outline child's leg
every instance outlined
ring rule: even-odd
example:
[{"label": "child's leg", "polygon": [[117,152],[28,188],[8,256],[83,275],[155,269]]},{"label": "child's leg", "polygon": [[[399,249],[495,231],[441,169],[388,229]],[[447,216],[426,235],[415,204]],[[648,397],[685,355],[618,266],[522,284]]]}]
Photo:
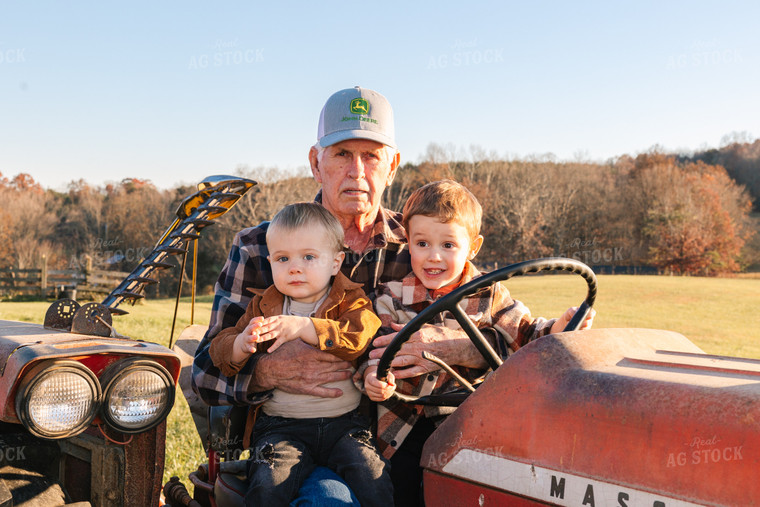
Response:
[{"label": "child's leg", "polygon": [[249,482],[245,500],[247,506],[279,505],[286,506],[294,499],[303,481],[315,468],[312,456],[304,442],[292,434],[289,419],[267,416],[262,414],[257,421],[254,431],[256,437],[248,467]]},{"label": "child's leg", "polygon": [[336,435],[333,446],[330,450],[327,465],[347,482],[363,507],[370,506],[380,506],[385,507],[393,505],[393,490],[390,474],[390,467],[388,461],[378,452],[368,424],[365,418],[356,413],[346,416],[341,429],[336,424],[335,431],[340,431],[341,435]]},{"label": "child's leg", "polygon": [[290,507],[361,507],[361,505],[344,480],[332,470],[324,466],[318,466],[314,470],[305,480],[298,493],[298,497],[290,503]]}]

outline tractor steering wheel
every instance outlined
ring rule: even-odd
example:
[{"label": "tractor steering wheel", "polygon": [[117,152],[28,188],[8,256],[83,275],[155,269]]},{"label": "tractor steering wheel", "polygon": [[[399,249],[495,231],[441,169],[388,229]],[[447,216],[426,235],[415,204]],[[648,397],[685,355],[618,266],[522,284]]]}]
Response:
[{"label": "tractor steering wheel", "polygon": [[[496,370],[503,362],[478,329],[458,305],[461,300],[482,288],[513,277],[545,271],[566,271],[580,275],[587,281],[588,290],[586,297],[576,313],[563,331],[576,331],[594,305],[597,289],[596,277],[592,270],[584,263],[569,258],[543,258],[510,265],[479,277],[460,287],[433,303],[415,316],[402,330],[398,332],[386,349],[378,363],[377,378],[386,382],[390,365],[404,343],[425,324],[429,322],[437,315],[445,311],[451,312],[459,324],[492,369]],[[420,397],[407,395],[396,392],[394,396],[404,401],[419,404],[442,405],[459,405],[469,393],[450,393]]]}]

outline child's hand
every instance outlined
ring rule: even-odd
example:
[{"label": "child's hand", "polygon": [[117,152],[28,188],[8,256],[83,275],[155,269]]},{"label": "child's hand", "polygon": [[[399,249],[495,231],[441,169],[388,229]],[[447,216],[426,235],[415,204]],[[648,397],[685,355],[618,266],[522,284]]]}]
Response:
[{"label": "child's hand", "polygon": [[394,375],[389,370],[387,381],[385,382],[379,380],[376,375],[377,369],[377,365],[372,365],[367,368],[364,374],[364,385],[367,395],[372,401],[379,402],[384,401],[391,397],[396,388]]},{"label": "child's hand", "polygon": [[[559,318],[554,323],[551,328],[551,333],[555,333],[562,332],[567,325],[578,310],[578,307],[571,307]],[[578,329],[590,329],[592,326],[593,320],[597,312],[592,308]]]},{"label": "child's hand", "polygon": [[263,321],[263,317],[254,317],[249,322],[245,329],[240,333],[237,336],[234,343],[234,347],[245,356],[249,355],[256,352],[256,343],[260,342],[259,330]]},{"label": "child's hand", "polygon": [[283,344],[287,342],[300,338],[305,342],[314,345],[317,343],[316,331],[311,321],[308,317],[302,317],[286,315],[279,315],[265,318],[258,329],[259,341],[275,340],[273,344],[268,348],[268,352],[273,352]]}]

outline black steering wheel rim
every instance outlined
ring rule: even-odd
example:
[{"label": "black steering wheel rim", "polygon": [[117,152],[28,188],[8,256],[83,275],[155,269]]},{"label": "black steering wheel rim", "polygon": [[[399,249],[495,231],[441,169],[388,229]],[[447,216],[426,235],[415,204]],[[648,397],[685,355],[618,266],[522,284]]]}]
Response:
[{"label": "black steering wheel rim", "polygon": [[[564,271],[580,275],[586,280],[588,289],[586,297],[573,318],[563,331],[577,330],[594,304],[597,292],[597,283],[595,275],[589,266],[577,260],[558,257],[552,257],[526,261],[510,265],[478,277],[436,301],[419,313],[399,331],[387,347],[378,364],[377,375],[378,379],[385,381],[392,361],[398,353],[401,347],[414,333],[440,313],[450,311],[486,360],[490,367],[495,370],[502,363],[501,359],[458,305],[461,300],[483,288],[513,277],[545,271]],[[398,397],[406,401],[414,401],[416,398],[396,393]]]}]

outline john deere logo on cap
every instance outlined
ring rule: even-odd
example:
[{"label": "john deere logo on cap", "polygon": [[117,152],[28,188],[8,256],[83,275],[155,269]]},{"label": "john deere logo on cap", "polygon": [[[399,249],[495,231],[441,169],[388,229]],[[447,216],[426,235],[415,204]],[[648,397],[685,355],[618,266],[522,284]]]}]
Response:
[{"label": "john deere logo on cap", "polygon": [[366,115],[369,114],[369,106],[368,101],[362,98],[356,98],[351,101],[350,105],[350,109],[351,113],[356,114],[362,114]]}]

